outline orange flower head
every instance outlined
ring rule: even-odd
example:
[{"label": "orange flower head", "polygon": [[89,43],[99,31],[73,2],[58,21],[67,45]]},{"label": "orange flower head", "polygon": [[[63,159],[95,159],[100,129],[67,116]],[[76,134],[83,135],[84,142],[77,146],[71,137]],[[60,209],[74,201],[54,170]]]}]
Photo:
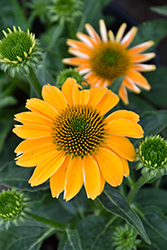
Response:
[{"label": "orange flower head", "polygon": [[129,104],[127,90],[128,89],[136,93],[140,93],[140,89],[137,87],[141,87],[147,90],[150,90],[150,86],[147,80],[140,72],[155,70],[155,65],[141,64],[146,61],[155,57],[155,53],[150,53],[140,54],[144,51],[153,45],[153,41],[148,41],[131,48],[128,47],[136,35],[137,29],[136,27],[132,27],[127,34],[123,37],[127,25],[124,23],[122,23],[115,37],[111,29],[107,32],[105,24],[103,20],[99,21],[101,37],[98,35],[90,24],[86,24],[85,28],[89,36],[79,32],[77,33],[77,37],[82,41],[78,41],[70,39],[67,40],[67,45],[70,45],[69,52],[70,53],[77,57],[63,59],[64,63],[69,65],[78,66],[76,70],[81,74],[85,74],[84,78],[85,76],[90,87],[104,86],[105,87],[111,85],[114,80],[119,77],[124,76],[124,78],[118,93],[120,97],[125,104]]},{"label": "orange flower head", "polygon": [[88,198],[95,199],[103,190],[105,182],[115,187],[121,184],[123,180],[123,176],[128,176],[129,172],[128,161],[133,161],[136,155],[135,150],[132,144],[126,137],[140,138],[143,137],[143,131],[141,127],[138,123],[139,117],[136,113],[129,111],[122,110],[116,111],[104,118],[105,114],[118,103],[119,99],[116,94],[104,87],[98,87],[83,91],[74,78],[68,78],[62,86],[62,91],[56,87],[48,84],[43,87],[42,92],[43,100],[35,98],[27,100],[26,107],[31,111],[20,113],[15,115],[15,119],[23,124],[14,126],[13,132],[25,140],[18,145],[15,151],[17,153],[16,164],[25,167],[36,167],[30,180],[31,186],[36,186],[41,184],[50,179],[50,186],[53,197],[58,197],[61,192],[64,191],[64,198],[67,202],[76,195],[84,184]]}]

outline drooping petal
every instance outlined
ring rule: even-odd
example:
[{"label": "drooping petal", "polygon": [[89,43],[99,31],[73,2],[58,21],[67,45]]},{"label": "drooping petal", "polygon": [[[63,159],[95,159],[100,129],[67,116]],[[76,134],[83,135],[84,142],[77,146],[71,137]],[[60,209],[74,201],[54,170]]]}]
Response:
[{"label": "drooping petal", "polygon": [[67,178],[65,188],[64,198],[67,201],[73,198],[80,190],[83,184],[83,174],[82,159],[79,157],[74,157],[76,158],[71,158],[69,166],[67,170]]},{"label": "drooping petal", "polygon": [[134,146],[132,144],[128,139],[122,136],[107,135],[106,142],[108,146],[118,154],[124,158],[130,161],[133,161],[136,155]]},{"label": "drooping petal", "polygon": [[150,90],[151,87],[146,79],[141,73],[134,70],[130,70],[128,73],[128,77],[133,81],[139,86],[147,90]]},{"label": "drooping petal", "polygon": [[48,103],[42,100],[35,98],[31,98],[33,99],[28,99],[26,104],[26,108],[27,108],[33,112],[39,114],[48,118],[48,117],[52,119],[57,116],[58,112],[55,108]]},{"label": "drooping petal", "polygon": [[135,124],[135,123],[125,119],[117,119],[112,121],[107,124],[106,123],[106,128],[110,129],[109,130],[108,133],[112,134],[110,135],[124,136],[136,138],[142,138],[143,136],[144,131],[143,130],[139,124]]},{"label": "drooping petal", "polygon": [[127,76],[127,77],[124,78],[123,83],[125,87],[132,91],[136,93],[140,93],[141,91],[131,79]]},{"label": "drooping petal", "polygon": [[53,120],[48,117],[31,112],[23,112],[15,115],[15,120],[16,120],[22,123],[23,124],[40,124],[50,126],[54,125],[53,124]]},{"label": "drooping petal", "polygon": [[99,112],[104,115],[106,113],[116,105],[119,101],[119,97],[110,90],[109,89],[97,104],[95,107]]},{"label": "drooping petal", "polygon": [[123,46],[128,47],[133,40],[136,34],[138,29],[136,28],[138,27],[132,27],[129,31],[124,37],[121,42],[121,43]]},{"label": "drooping petal", "polygon": [[52,194],[53,199],[55,197],[57,197],[58,199],[59,194],[64,190],[65,186],[66,177],[67,169],[69,165],[70,159],[70,157],[66,156],[64,161],[60,167],[50,178],[50,186]]},{"label": "drooping petal", "polygon": [[35,186],[39,185],[43,183],[47,180],[57,171],[64,161],[65,160],[64,153],[65,152],[55,150],[55,151],[50,154],[40,162],[38,166],[36,167],[32,176],[29,181],[29,183],[32,185],[30,186]]},{"label": "drooping petal", "polygon": [[49,85],[48,83],[46,86],[45,84],[42,90],[42,96],[44,100],[45,101],[47,102],[55,108],[59,113],[63,111],[62,110],[66,108],[67,107],[67,103],[64,96],[61,91],[57,87]]},{"label": "drooping petal", "polygon": [[49,142],[41,145],[40,144],[36,147],[31,148],[23,153],[24,154],[16,158],[17,162],[17,166],[18,165],[26,167],[32,167],[38,165],[42,160],[53,152],[55,151],[55,145],[53,143]]},{"label": "drooping petal", "polygon": [[110,122],[116,119],[126,119],[131,121],[135,123],[137,123],[139,120],[139,115],[134,112],[125,110],[118,110],[112,113],[108,116],[107,117],[106,119],[105,117],[105,122],[109,123]]},{"label": "drooping petal", "polygon": [[123,167],[121,162],[118,156],[111,151],[107,149],[101,147],[95,157],[105,181],[109,183],[110,185],[115,187],[121,184],[123,179]]},{"label": "drooping petal", "polygon": [[36,124],[26,124],[24,125],[15,125],[15,129],[14,127],[13,132],[23,139],[25,139],[29,138],[29,139],[41,137],[51,135],[53,131],[52,128],[46,125]]},{"label": "drooping petal", "polygon": [[119,89],[118,94],[121,99],[126,105],[129,104],[128,96],[126,88],[124,84],[122,83],[121,87]]},{"label": "drooping petal", "polygon": [[94,200],[96,198],[100,191],[101,185],[100,173],[99,168],[96,162],[93,158],[92,156],[87,156],[83,158],[83,162],[84,178],[84,183],[86,191],[88,198],[90,198]]}]

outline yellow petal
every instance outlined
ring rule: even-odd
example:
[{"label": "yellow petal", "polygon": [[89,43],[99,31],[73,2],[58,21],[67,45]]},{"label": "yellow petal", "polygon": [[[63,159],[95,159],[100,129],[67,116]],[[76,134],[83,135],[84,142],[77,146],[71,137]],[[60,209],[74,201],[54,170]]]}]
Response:
[{"label": "yellow petal", "polygon": [[67,169],[69,164],[70,158],[71,157],[66,156],[64,161],[61,166],[50,178],[50,186],[52,194],[52,197],[57,197],[58,199],[59,194],[63,191],[65,187],[66,175]]},{"label": "yellow petal", "polygon": [[94,87],[96,88],[91,88],[90,91],[90,98],[88,104],[89,106],[93,106],[93,107],[97,105],[97,104],[106,93],[107,92],[107,88],[99,87]]},{"label": "yellow petal", "polygon": [[124,33],[127,26],[126,22],[125,24],[124,22],[120,27],[116,35],[115,41],[118,42],[120,42],[122,38]]},{"label": "yellow petal", "polygon": [[136,155],[134,146],[132,144],[127,138],[120,136],[108,135],[106,139],[106,142],[108,146],[118,154],[126,159],[130,160],[128,161],[133,161]]},{"label": "yellow petal", "polygon": [[45,84],[42,90],[42,95],[43,99],[55,108],[59,113],[63,111],[62,110],[66,108],[67,107],[67,103],[63,94],[62,93],[57,87],[49,85],[48,83],[46,86]]},{"label": "yellow petal", "polygon": [[83,158],[84,177],[84,183],[86,191],[88,198],[90,198],[94,200],[96,198],[100,191],[101,185],[101,181],[99,168],[96,162],[93,158],[92,156],[87,156]]},{"label": "yellow petal", "polygon": [[90,95],[90,91],[88,90],[83,90],[79,91],[77,83],[73,88],[73,99],[74,105],[82,105],[80,104],[84,105],[88,105],[87,104],[89,100]]},{"label": "yellow petal", "polygon": [[52,119],[54,119],[57,115],[58,113],[56,109],[48,103],[42,100],[36,98],[32,98],[32,99],[27,100],[26,107],[27,108],[33,112],[39,114],[48,118],[48,117]]},{"label": "yellow petal", "polygon": [[105,181],[109,183],[110,185],[115,187],[121,184],[123,179],[123,168],[122,163],[118,156],[111,151],[107,149],[103,148],[100,148],[100,149],[96,155],[95,157]]},{"label": "yellow petal", "polygon": [[40,145],[34,148],[34,147],[24,152],[23,151],[23,155],[17,157],[16,160],[17,160],[16,164],[25,167],[32,167],[37,165],[42,161],[49,155],[53,152],[55,151],[55,145],[52,143],[47,143]]},{"label": "yellow petal", "polygon": [[44,160],[40,162],[38,166],[36,167],[32,176],[30,180],[29,179],[29,183],[31,183],[31,186],[37,186],[43,183],[47,180],[57,171],[64,161],[65,160],[64,153],[64,152],[55,150],[54,152],[53,152],[45,158],[44,159]]},{"label": "yellow petal", "polygon": [[21,137],[21,138],[25,139],[30,138],[28,139],[36,138],[40,137],[47,136],[51,135],[53,132],[53,131],[50,127],[46,125],[36,124],[26,124],[24,125],[15,125],[15,128],[13,130],[14,133],[18,135],[17,136]]},{"label": "yellow petal", "polygon": [[83,184],[83,174],[82,163],[82,159],[80,157],[76,157],[72,159],[71,158],[69,166],[67,170],[67,177],[65,189],[64,198],[67,201],[73,198],[80,190]]},{"label": "yellow petal", "polygon": [[14,152],[19,154],[24,152],[28,150],[39,146],[53,141],[53,137],[49,135],[50,136],[46,136],[33,139],[28,139],[21,142],[16,148]]},{"label": "yellow petal", "polygon": [[73,105],[74,104],[73,101],[73,94],[72,94],[74,86],[75,86],[76,82],[76,80],[72,78],[68,78],[64,83],[62,87],[62,91],[69,105]]},{"label": "yellow petal", "polygon": [[103,94],[103,96],[100,101],[99,101],[95,107],[100,113],[101,111],[102,116],[103,115],[106,113],[116,105],[119,101],[119,97],[111,91],[109,89],[104,96]]},{"label": "yellow petal", "polygon": [[21,112],[23,113],[19,113],[15,115],[15,120],[16,120],[24,124],[32,124],[30,123],[36,124],[40,124],[50,126],[54,125],[53,124],[53,123],[52,119],[45,117],[47,116],[40,115],[36,113],[30,112]]},{"label": "yellow petal", "polygon": [[110,122],[117,119],[126,119],[131,121],[135,123],[137,123],[139,120],[139,114],[138,116],[135,112],[124,110],[120,110],[116,111],[112,113],[106,118],[105,117],[105,122],[109,123]]},{"label": "yellow petal", "polygon": [[124,136],[136,138],[142,138],[143,136],[144,131],[143,130],[139,124],[135,124],[135,123],[125,119],[116,119],[118,120],[113,120],[113,121],[107,124],[106,123],[106,128],[110,128],[109,129],[108,133],[112,135]]}]

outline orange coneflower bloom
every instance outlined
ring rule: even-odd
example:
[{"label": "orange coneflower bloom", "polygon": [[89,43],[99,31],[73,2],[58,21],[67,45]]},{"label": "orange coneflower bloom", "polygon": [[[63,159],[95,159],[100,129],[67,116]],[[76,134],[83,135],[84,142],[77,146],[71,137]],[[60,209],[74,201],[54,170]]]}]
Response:
[{"label": "orange coneflower bloom", "polygon": [[86,24],[85,28],[89,36],[79,32],[77,33],[77,37],[82,41],[78,41],[70,39],[67,40],[67,43],[70,47],[69,52],[77,57],[63,59],[63,62],[70,65],[79,66],[77,69],[81,74],[87,74],[84,76],[91,87],[103,86],[105,87],[111,85],[114,80],[119,77],[124,76],[124,79],[119,90],[119,95],[122,100],[125,104],[129,103],[128,99],[127,90],[128,89],[136,93],[140,93],[139,86],[149,91],[150,86],[146,78],[138,71],[150,71],[155,69],[155,65],[140,64],[154,57],[155,57],[155,53],[150,53],[140,54],[144,51],[153,45],[153,41],[148,41],[144,43],[138,45],[132,48],[127,48],[135,37],[137,31],[137,27],[132,27],[128,33],[123,37],[124,32],[126,28],[126,24],[124,23],[121,25],[115,37],[113,33],[110,29],[107,35],[107,32],[105,24],[103,20],[99,20],[101,39],[90,24]]},{"label": "orange coneflower bloom", "polygon": [[64,190],[64,199],[69,200],[75,196],[80,190],[84,182],[84,184],[88,198],[95,199],[102,191],[106,182],[115,187],[121,184],[123,180],[123,176],[128,176],[129,172],[128,161],[133,161],[136,154],[132,143],[124,136],[138,138],[143,137],[143,131],[141,127],[138,123],[139,117],[136,113],[129,111],[122,110],[114,112],[104,119],[104,115],[119,102],[118,96],[106,88],[102,87],[93,88],[89,90],[79,90],[80,87],[73,78],[68,78],[62,86],[62,91],[55,86],[45,85],[42,90],[42,96],[44,100],[34,98],[27,100],[26,107],[31,111],[20,113],[15,115],[15,119],[24,125],[16,125],[13,130],[17,135],[25,140],[19,144],[15,151],[17,153],[16,164],[25,167],[36,167],[30,180],[31,186],[36,186],[41,184],[50,179],[50,186],[53,197],[58,197],[60,193]]}]

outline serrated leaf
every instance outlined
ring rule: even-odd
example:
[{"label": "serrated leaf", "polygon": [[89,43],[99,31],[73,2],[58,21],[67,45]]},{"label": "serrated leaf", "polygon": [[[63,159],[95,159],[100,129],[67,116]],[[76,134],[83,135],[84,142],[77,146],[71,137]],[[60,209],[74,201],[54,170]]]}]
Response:
[{"label": "serrated leaf", "polygon": [[145,216],[144,224],[149,237],[151,240],[153,246],[158,250],[165,250],[167,245],[167,236],[166,238],[167,232],[167,220],[166,216],[164,216],[162,212],[158,207],[150,206],[148,207],[143,209],[143,212]]},{"label": "serrated leaf", "polygon": [[167,16],[167,5],[163,5],[165,6],[161,6],[151,7],[151,10],[157,13],[162,15]]},{"label": "serrated leaf", "polygon": [[78,234],[77,230],[73,229],[75,230],[66,229],[66,230],[62,239],[60,242],[59,247],[58,245],[58,250],[82,250],[80,239]]},{"label": "serrated leaf", "polygon": [[133,211],[128,203],[124,197],[115,189],[110,187],[101,194],[99,198],[102,204],[107,210],[116,215],[127,221],[130,225],[136,229],[136,230],[145,241],[149,244],[151,243],[146,233],[143,225],[140,219],[137,214]]}]

